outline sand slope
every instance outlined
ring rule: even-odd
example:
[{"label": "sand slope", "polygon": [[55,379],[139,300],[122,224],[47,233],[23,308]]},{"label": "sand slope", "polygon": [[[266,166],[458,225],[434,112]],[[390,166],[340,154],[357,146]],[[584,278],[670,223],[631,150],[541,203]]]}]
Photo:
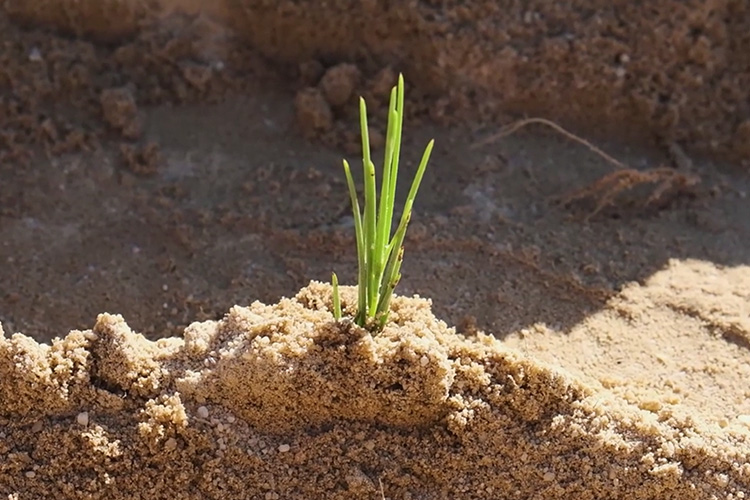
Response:
[{"label": "sand slope", "polygon": [[[295,297],[275,304],[233,308],[222,321],[191,324],[183,337],[150,341],[131,330],[120,316],[102,314],[92,330],[71,333],[48,347],[18,333],[0,342],[0,493],[14,498],[378,498],[381,483],[387,498],[579,498],[680,499],[737,498],[750,487],[748,415],[733,415],[733,393],[725,389],[726,405],[706,408],[697,392],[711,382],[739,388],[744,373],[720,367],[687,373],[687,381],[670,386],[668,378],[644,381],[605,368],[591,344],[616,331],[648,339],[648,326],[659,314],[632,315],[630,329],[617,329],[594,317],[558,347],[560,333],[535,331],[527,338],[503,343],[481,333],[466,338],[432,316],[429,300],[399,297],[394,304],[393,323],[375,337],[355,327],[332,323],[329,286],[314,282]],[[550,357],[561,356],[556,367],[519,351],[544,338]],[[601,315],[621,316],[637,290],[627,290]],[[668,278],[655,277],[653,286],[637,287],[646,295],[670,285]],[[705,330],[686,327],[676,323],[690,343]],[[669,355],[644,348],[643,360]],[[744,350],[724,359],[748,362]],[[347,287],[345,297],[350,304],[356,290]],[[683,366],[670,372],[674,378],[686,373]],[[736,346],[719,338],[729,353]],[[722,413],[719,424],[710,420]]]}]

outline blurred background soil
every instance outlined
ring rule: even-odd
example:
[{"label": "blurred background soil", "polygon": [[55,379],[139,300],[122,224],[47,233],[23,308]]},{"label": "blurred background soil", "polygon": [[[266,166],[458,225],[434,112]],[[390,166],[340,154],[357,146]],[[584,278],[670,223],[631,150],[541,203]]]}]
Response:
[{"label": "blurred background soil", "polygon": [[[426,98],[434,119],[491,120],[506,112],[539,114],[580,127],[581,131],[678,141],[694,150],[718,152],[746,159],[750,134],[750,109],[745,90],[750,83],[750,7],[742,0],[629,2],[625,1],[560,1],[387,2],[375,0],[314,2],[302,1],[239,1],[197,2],[193,0],[130,1],[8,0],[4,8],[13,21],[27,25],[43,26],[115,45],[142,36],[144,28],[177,13],[203,14],[235,33],[244,44],[275,63],[285,65],[307,64],[311,80],[316,72],[309,66],[312,60],[325,66],[354,61],[367,76],[388,65],[408,72],[409,80]],[[226,57],[221,32],[203,33],[202,45],[192,56],[205,59]]]},{"label": "blurred background soil", "polygon": [[[359,157],[356,98],[364,94],[372,113],[373,143],[381,144],[388,90],[402,70],[407,81],[406,171],[431,136],[438,140],[410,232],[400,293],[432,297],[437,315],[464,329],[485,328],[500,337],[538,322],[565,330],[599,308],[629,281],[643,282],[673,259],[695,258],[726,266],[747,264],[749,232],[746,170],[750,140],[750,7],[743,1],[576,2],[354,2],[334,2],[40,1],[7,0],[0,11],[0,317],[7,333],[22,331],[43,341],[92,324],[99,312],[122,313],[132,327],[153,338],[178,334],[192,321],[221,317],[233,304],[291,296],[311,279],[327,280],[334,269],[345,283],[354,283],[356,266],[350,208],[339,160]],[[502,138],[482,143],[502,126],[522,116],[547,117],[594,142],[622,163],[615,164],[548,128],[535,124]]]}]

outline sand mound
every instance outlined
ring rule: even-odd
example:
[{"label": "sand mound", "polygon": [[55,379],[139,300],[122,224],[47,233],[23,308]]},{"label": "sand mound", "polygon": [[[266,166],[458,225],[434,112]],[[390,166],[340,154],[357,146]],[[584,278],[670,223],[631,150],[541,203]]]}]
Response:
[{"label": "sand mound", "polygon": [[[15,498],[379,498],[381,491],[390,498],[735,498],[750,485],[748,429],[713,427],[690,418],[640,409],[584,377],[531,359],[482,332],[467,338],[434,317],[428,299],[396,297],[391,324],[376,337],[348,323],[336,324],[330,312],[330,286],[313,282],[294,297],[275,304],[232,308],[223,320],[191,324],[182,337],[150,341],[131,330],[121,317],[103,313],[92,330],[74,332],[45,346],[19,333],[0,340],[0,494]],[[344,304],[354,301],[354,288],[344,288]]]}]

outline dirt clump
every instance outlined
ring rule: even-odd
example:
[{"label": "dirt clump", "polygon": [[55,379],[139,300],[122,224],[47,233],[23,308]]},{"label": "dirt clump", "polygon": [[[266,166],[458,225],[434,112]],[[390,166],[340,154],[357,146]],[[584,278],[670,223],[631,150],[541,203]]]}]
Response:
[{"label": "dirt clump", "polygon": [[123,160],[128,170],[137,175],[144,176],[150,176],[155,174],[163,160],[158,144],[155,142],[151,141],[143,144],[120,143],[120,149]]},{"label": "dirt clump", "polygon": [[309,140],[314,140],[331,147],[341,148],[348,154],[355,154],[361,146],[360,129],[356,97],[363,97],[367,103],[370,145],[374,151],[383,147],[385,143],[385,135],[381,130],[387,122],[387,108],[391,90],[397,81],[398,76],[389,65],[369,75],[365,75],[357,65],[350,63],[342,63],[326,68],[319,61],[311,60],[298,65],[299,80],[310,84],[296,93],[295,106],[297,117],[297,125],[303,136]]},{"label": "dirt clump", "polygon": [[334,122],[334,118],[333,113],[321,90],[315,87],[308,87],[298,92],[295,98],[295,107],[297,115],[297,122],[304,136],[310,138],[315,137],[322,133],[330,131]]},{"label": "dirt clump", "polygon": [[347,103],[353,97],[360,78],[360,71],[356,65],[346,63],[337,65],[328,69],[321,78],[319,85],[328,103],[333,107],[340,107]]},{"label": "dirt clump", "polygon": [[141,136],[142,130],[141,118],[139,117],[138,108],[132,91],[127,88],[104,89],[100,95],[103,116],[106,123],[122,135],[125,139],[137,139]]}]

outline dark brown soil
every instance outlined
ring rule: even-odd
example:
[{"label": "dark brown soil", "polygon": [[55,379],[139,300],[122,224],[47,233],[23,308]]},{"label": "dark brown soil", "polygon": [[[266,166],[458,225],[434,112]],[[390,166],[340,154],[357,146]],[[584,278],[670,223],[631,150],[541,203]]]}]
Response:
[{"label": "dark brown soil", "polygon": [[27,24],[44,25],[106,41],[119,41],[136,36],[142,26],[171,12],[203,13],[225,23],[260,53],[275,61],[309,66],[314,59],[328,66],[354,62],[368,76],[390,64],[407,73],[407,79],[439,109],[434,112],[444,119],[485,120],[496,121],[508,112],[545,116],[600,138],[615,134],[679,142],[692,151],[719,153],[746,161],[750,112],[745,90],[750,84],[750,14],[743,0],[725,0],[716,2],[660,0],[645,6],[638,3],[570,0],[563,2],[476,1],[469,3],[401,2],[366,1],[353,10],[351,2],[213,2],[204,6],[187,0],[164,0],[160,2],[36,1],[10,0],[5,8],[12,18]]}]

